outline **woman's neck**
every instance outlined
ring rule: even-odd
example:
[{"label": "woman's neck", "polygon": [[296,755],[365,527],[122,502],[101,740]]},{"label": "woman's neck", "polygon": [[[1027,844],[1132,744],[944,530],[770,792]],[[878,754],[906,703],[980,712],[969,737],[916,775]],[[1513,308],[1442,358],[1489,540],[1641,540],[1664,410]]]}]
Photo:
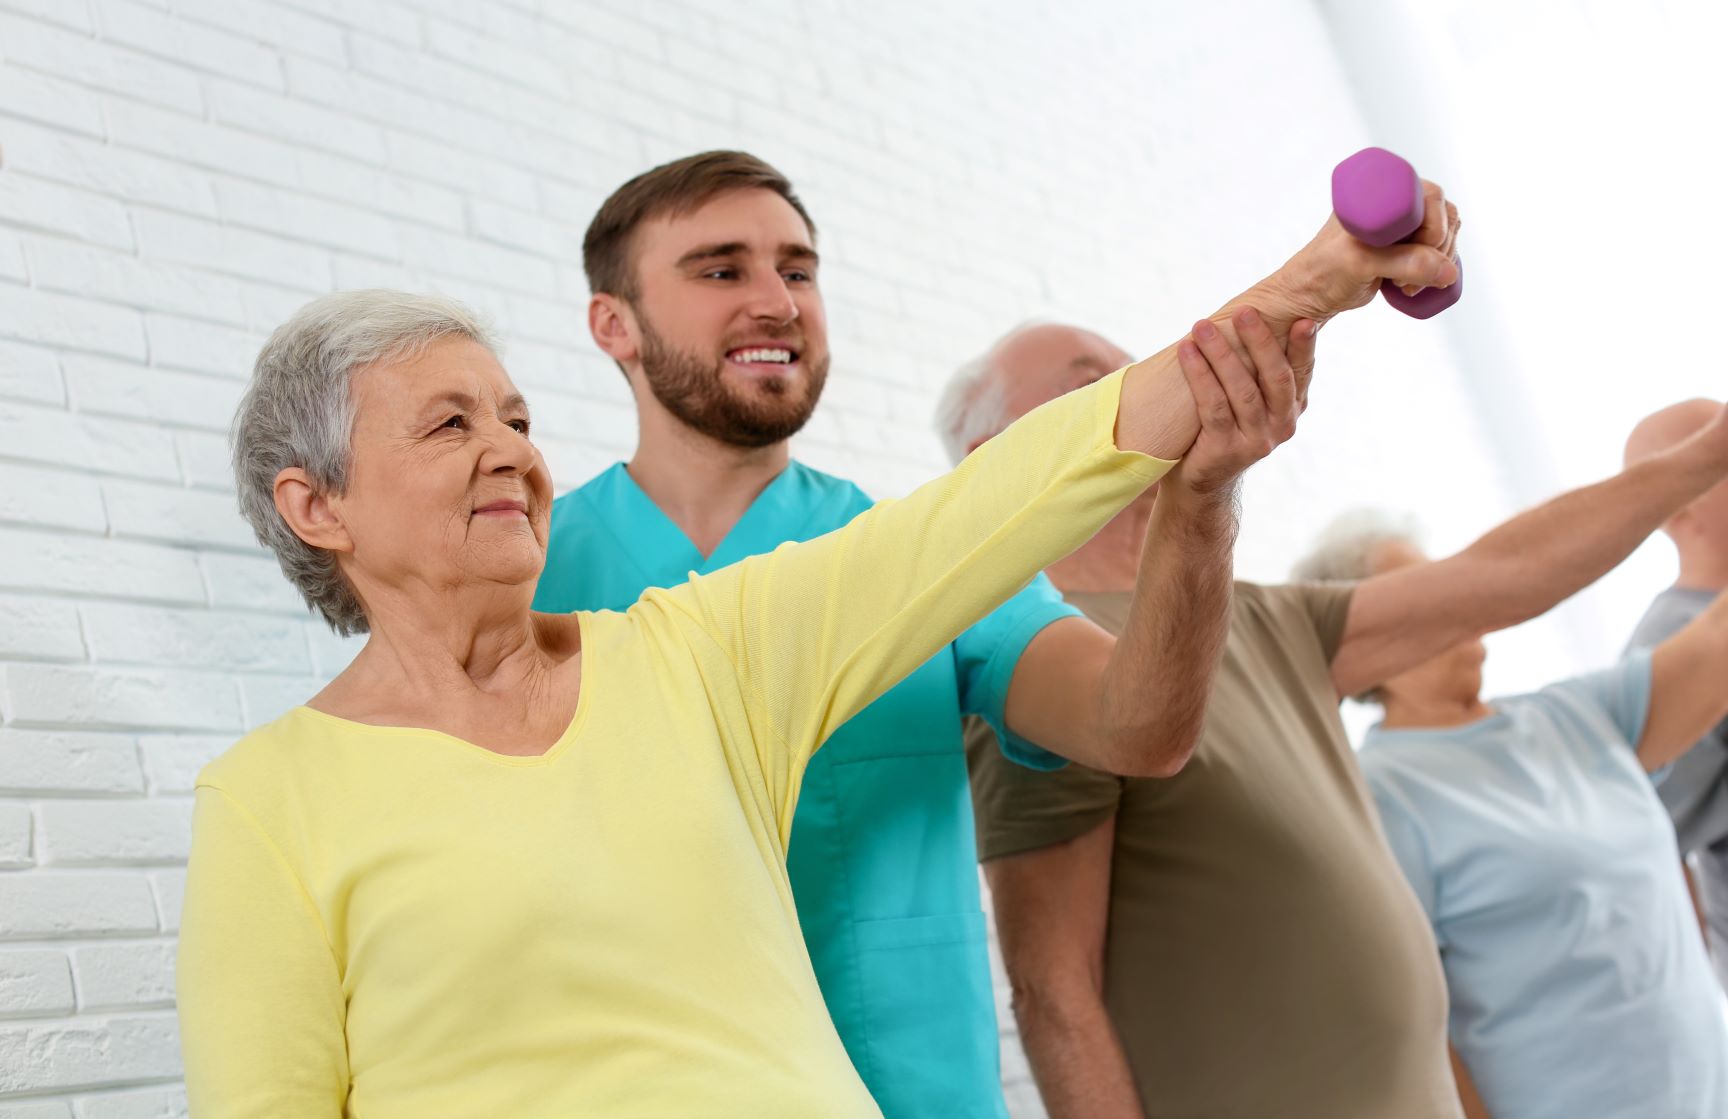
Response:
[{"label": "woman's neck", "polygon": [[370,638],[350,666],[315,699],[311,706],[347,718],[440,728],[465,727],[482,713],[511,722],[536,718],[528,707],[549,704],[554,708],[567,707],[554,680],[580,650],[580,635],[573,616],[533,614],[521,587],[426,596],[399,591],[366,593]]},{"label": "woman's neck", "polygon": [[1482,702],[1478,694],[1464,697],[1412,697],[1388,696],[1384,702],[1384,716],[1380,725],[1387,729],[1438,729],[1460,726],[1481,720],[1493,714],[1493,709]]}]

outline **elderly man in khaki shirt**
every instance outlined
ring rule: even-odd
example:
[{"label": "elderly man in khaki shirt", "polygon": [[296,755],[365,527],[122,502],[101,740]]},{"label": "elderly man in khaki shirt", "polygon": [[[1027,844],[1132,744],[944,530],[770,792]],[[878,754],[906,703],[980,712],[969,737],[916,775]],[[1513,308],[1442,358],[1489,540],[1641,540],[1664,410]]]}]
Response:
[{"label": "elderly man in khaki shirt", "polygon": [[[1173,778],[1120,778],[1073,765],[1044,774],[1002,762],[982,724],[970,729],[969,751],[979,839],[1024,1044],[1052,1119],[1437,1119],[1461,1112],[1446,1045],[1446,991],[1431,933],[1386,844],[1337,710],[1340,697],[1359,694],[1456,643],[1536,616],[1601,576],[1674,512],[1722,478],[1721,454],[1689,444],[1517,516],[1453,557],[1346,585],[1235,586],[1228,632],[1195,755]],[[956,459],[1037,405],[1120,366],[1128,356],[1100,337],[1074,327],[1046,325],[1017,330],[959,373],[940,407],[939,427]],[[1068,600],[1107,630],[1122,626],[1158,493],[1152,491],[1047,574]]]}]

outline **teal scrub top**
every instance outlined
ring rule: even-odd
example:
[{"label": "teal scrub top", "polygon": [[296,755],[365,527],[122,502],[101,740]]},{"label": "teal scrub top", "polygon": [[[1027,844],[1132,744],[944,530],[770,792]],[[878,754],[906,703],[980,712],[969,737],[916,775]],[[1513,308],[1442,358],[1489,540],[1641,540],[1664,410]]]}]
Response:
[{"label": "teal scrub top", "polygon": [[[1034,767],[1053,768],[1062,760],[1005,732],[1003,708],[1014,666],[1030,639],[1051,621],[1076,614],[1043,575],[839,729],[814,756],[803,781],[787,861],[803,934],[832,1019],[859,1073],[888,1119],[1007,1119],[1000,1086],[999,1052],[962,736],[962,716],[975,713],[991,723],[1009,756]],[[840,528],[873,503],[857,486],[794,462],[767,487],[707,559],[618,464],[554,503],[546,568],[533,607],[546,612],[627,608],[648,588],[673,585],[791,541],[803,541]]]}]

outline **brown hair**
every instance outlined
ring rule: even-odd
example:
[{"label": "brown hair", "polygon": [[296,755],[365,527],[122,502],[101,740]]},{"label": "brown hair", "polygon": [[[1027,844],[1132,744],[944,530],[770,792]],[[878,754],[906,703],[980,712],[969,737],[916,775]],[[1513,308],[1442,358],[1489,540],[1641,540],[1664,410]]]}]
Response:
[{"label": "brown hair", "polygon": [[815,226],[787,178],[763,160],[742,151],[719,150],[700,153],[658,166],[627,181],[607,198],[589,225],[583,241],[583,264],[591,292],[612,294],[631,301],[636,295],[636,278],[630,257],[633,233],[643,222],[662,216],[678,216],[692,212],[717,195],[739,189],[769,189],[785,199],[801,216],[814,239]]}]

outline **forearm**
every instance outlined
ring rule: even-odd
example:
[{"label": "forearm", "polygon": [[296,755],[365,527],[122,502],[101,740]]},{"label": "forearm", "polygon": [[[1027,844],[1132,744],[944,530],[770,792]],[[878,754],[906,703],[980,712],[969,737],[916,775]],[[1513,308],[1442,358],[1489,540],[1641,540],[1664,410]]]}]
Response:
[{"label": "forearm", "polygon": [[[1176,342],[1129,367],[1124,382],[1116,434],[1118,447],[1166,459],[1183,458],[1200,431],[1200,416],[1178,362]],[[1247,351],[1233,316],[1245,308],[1254,307],[1271,331],[1280,348],[1288,347],[1291,326],[1301,317],[1270,278],[1240,294],[1208,317],[1239,356]]]},{"label": "forearm", "polygon": [[[644,600],[694,612],[702,629],[728,655],[771,738],[791,748],[784,755],[795,769],[837,727],[1026,585],[1033,576],[1087,541],[1120,510],[1166,473],[1172,463],[1122,452],[1111,435],[1120,409],[1121,376],[1115,375],[1035,409],[966,458],[957,468],[898,501],[882,501],[833,533],[749,559]],[[786,610],[787,601],[827,602],[832,610]],[[795,788],[788,772],[782,789]]]},{"label": "forearm", "polygon": [[1026,1053],[1050,1119],[1144,1119],[1128,1062],[1103,1002],[1095,993],[1079,992],[1067,997],[1016,991],[1014,1010]]},{"label": "forearm", "polygon": [[1721,478],[1723,469],[1701,446],[1685,443],[1670,453],[1638,464],[1605,481],[1574,490],[1512,518],[1468,547],[1451,561],[1466,574],[1470,593],[1454,596],[1452,606],[1471,619],[1468,627],[1481,633],[1514,625],[1539,615],[1598,579],[1616,566],[1665,521]]},{"label": "forearm", "polygon": [[1651,773],[1686,757],[1728,713],[1728,698],[1720,684],[1728,669],[1728,595],[1720,595],[1705,611],[1650,652],[1650,695],[1647,716],[1636,746],[1639,762]]},{"label": "forearm", "polygon": [[1180,770],[1192,753],[1201,732],[1213,680],[1227,637],[1232,599],[1232,554],[1238,527],[1235,485],[1214,493],[1196,494],[1173,475],[1158,493],[1127,621],[1101,679],[1098,724],[1113,761],[1112,772],[1143,776],[1168,776]]}]

